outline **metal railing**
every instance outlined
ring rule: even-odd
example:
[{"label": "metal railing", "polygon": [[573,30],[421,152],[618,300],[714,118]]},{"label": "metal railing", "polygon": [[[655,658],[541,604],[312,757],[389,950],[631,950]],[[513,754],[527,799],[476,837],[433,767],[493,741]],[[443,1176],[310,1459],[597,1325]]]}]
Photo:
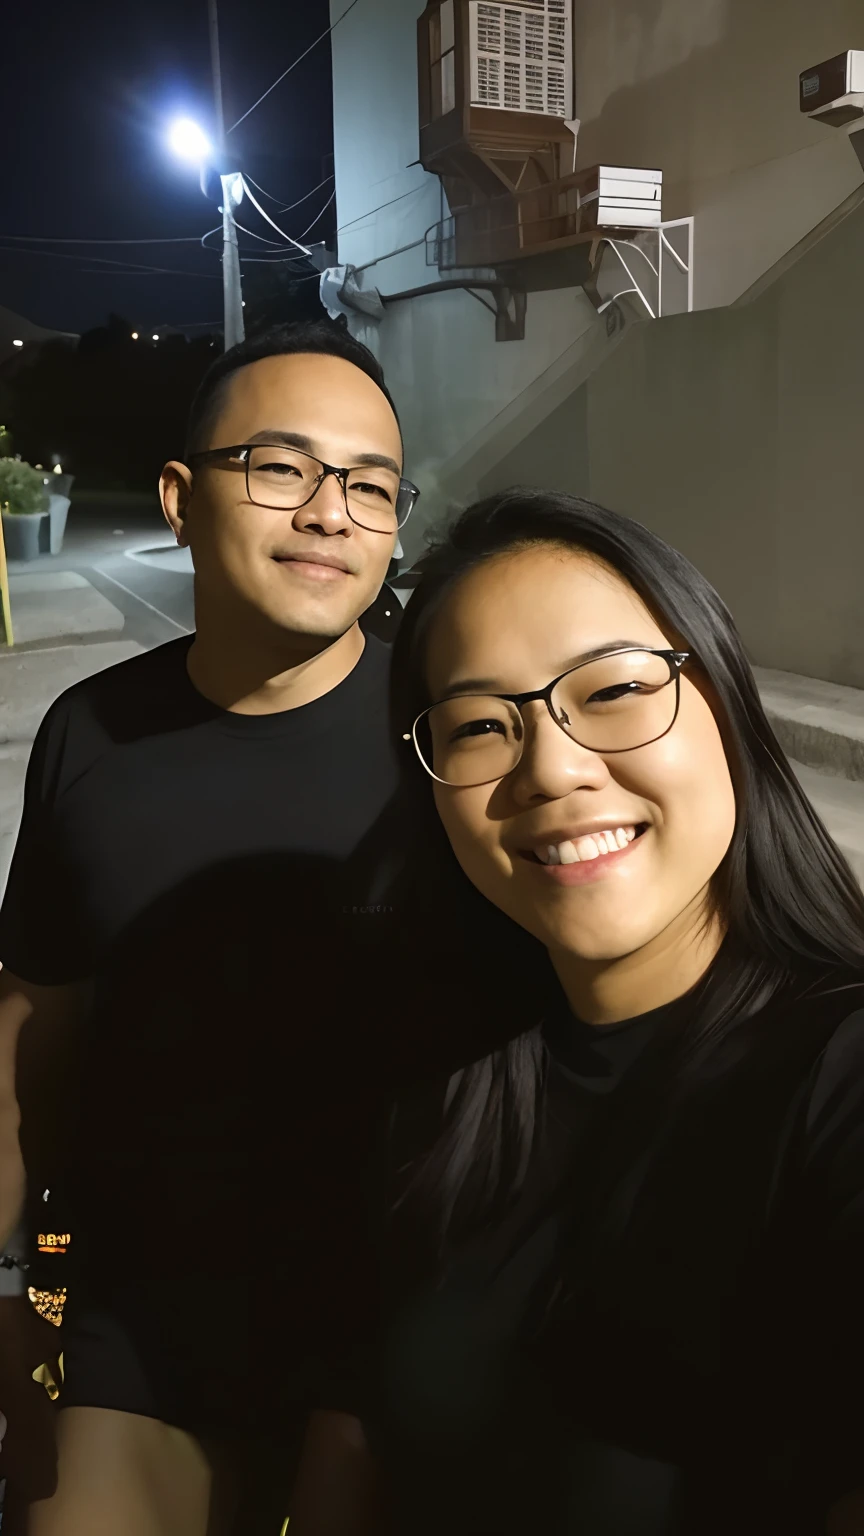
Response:
[{"label": "metal railing", "polygon": [[590,202],[586,204],[585,197],[592,184],[591,173],[573,172],[556,181],[507,194],[456,210],[436,227],[427,241],[427,262],[442,269],[492,266],[571,243],[592,238],[599,233],[592,219]]}]

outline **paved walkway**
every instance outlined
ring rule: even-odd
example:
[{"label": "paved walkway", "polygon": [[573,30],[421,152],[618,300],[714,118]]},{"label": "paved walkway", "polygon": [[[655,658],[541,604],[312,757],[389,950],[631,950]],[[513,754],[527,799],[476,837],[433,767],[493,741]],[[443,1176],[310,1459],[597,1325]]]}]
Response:
[{"label": "paved walkway", "polygon": [[17,830],[27,761],[38,724],[52,701],[74,682],[193,628],[192,572],[188,552],[176,550],[155,498],[121,496],[115,499],[82,497],[73,501],[63,554],[26,564],[10,563],[10,593],[16,646],[10,650],[0,644],[0,893],[4,887]]}]

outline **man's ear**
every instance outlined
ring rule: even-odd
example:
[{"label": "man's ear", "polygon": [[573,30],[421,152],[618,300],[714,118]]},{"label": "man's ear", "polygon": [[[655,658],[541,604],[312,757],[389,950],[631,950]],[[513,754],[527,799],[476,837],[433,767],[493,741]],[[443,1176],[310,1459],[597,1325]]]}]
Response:
[{"label": "man's ear", "polygon": [[177,544],[182,547],[187,547],[189,543],[187,523],[187,515],[192,493],[192,475],[187,466],[178,461],[170,461],[165,466],[160,477],[159,488],[161,502],[164,515],[177,540]]}]

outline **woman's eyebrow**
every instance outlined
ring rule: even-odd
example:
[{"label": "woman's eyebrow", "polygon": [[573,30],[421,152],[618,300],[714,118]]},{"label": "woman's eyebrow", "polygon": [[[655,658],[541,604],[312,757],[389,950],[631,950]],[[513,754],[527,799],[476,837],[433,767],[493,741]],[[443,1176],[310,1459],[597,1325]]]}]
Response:
[{"label": "woman's eyebrow", "polygon": [[[641,641],[626,639],[619,639],[606,642],[578,655],[562,665],[559,675],[595,659],[620,650],[636,650],[653,649]],[[508,691],[503,688],[499,680],[487,678],[460,679],[450,685],[438,698],[442,701],[456,695],[478,693],[491,695]]]}]

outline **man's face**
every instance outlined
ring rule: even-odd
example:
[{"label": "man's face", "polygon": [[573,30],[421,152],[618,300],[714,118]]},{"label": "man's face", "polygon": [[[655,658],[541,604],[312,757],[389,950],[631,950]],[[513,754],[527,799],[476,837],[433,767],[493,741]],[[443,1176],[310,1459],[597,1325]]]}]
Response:
[{"label": "man's face", "polygon": [[[275,509],[251,503],[247,494],[245,467],[230,458],[198,467],[192,475],[186,466],[171,464],[163,473],[163,506],[180,543],[190,547],[195,568],[197,604],[256,615],[286,633],[328,640],[344,635],[373,602],[384,581],[395,546],[395,533],[374,532],[356,525],[347,514],[343,489],[334,475],[326,478],[310,502],[298,509]],[[248,365],[229,377],[202,450],[279,440],[278,434],[292,434],[314,457],[339,467],[355,467],[372,455],[391,462],[396,475],[402,471],[402,443],[396,419],[383,393],[361,370],[341,358],[304,354],[272,357]]]}]

